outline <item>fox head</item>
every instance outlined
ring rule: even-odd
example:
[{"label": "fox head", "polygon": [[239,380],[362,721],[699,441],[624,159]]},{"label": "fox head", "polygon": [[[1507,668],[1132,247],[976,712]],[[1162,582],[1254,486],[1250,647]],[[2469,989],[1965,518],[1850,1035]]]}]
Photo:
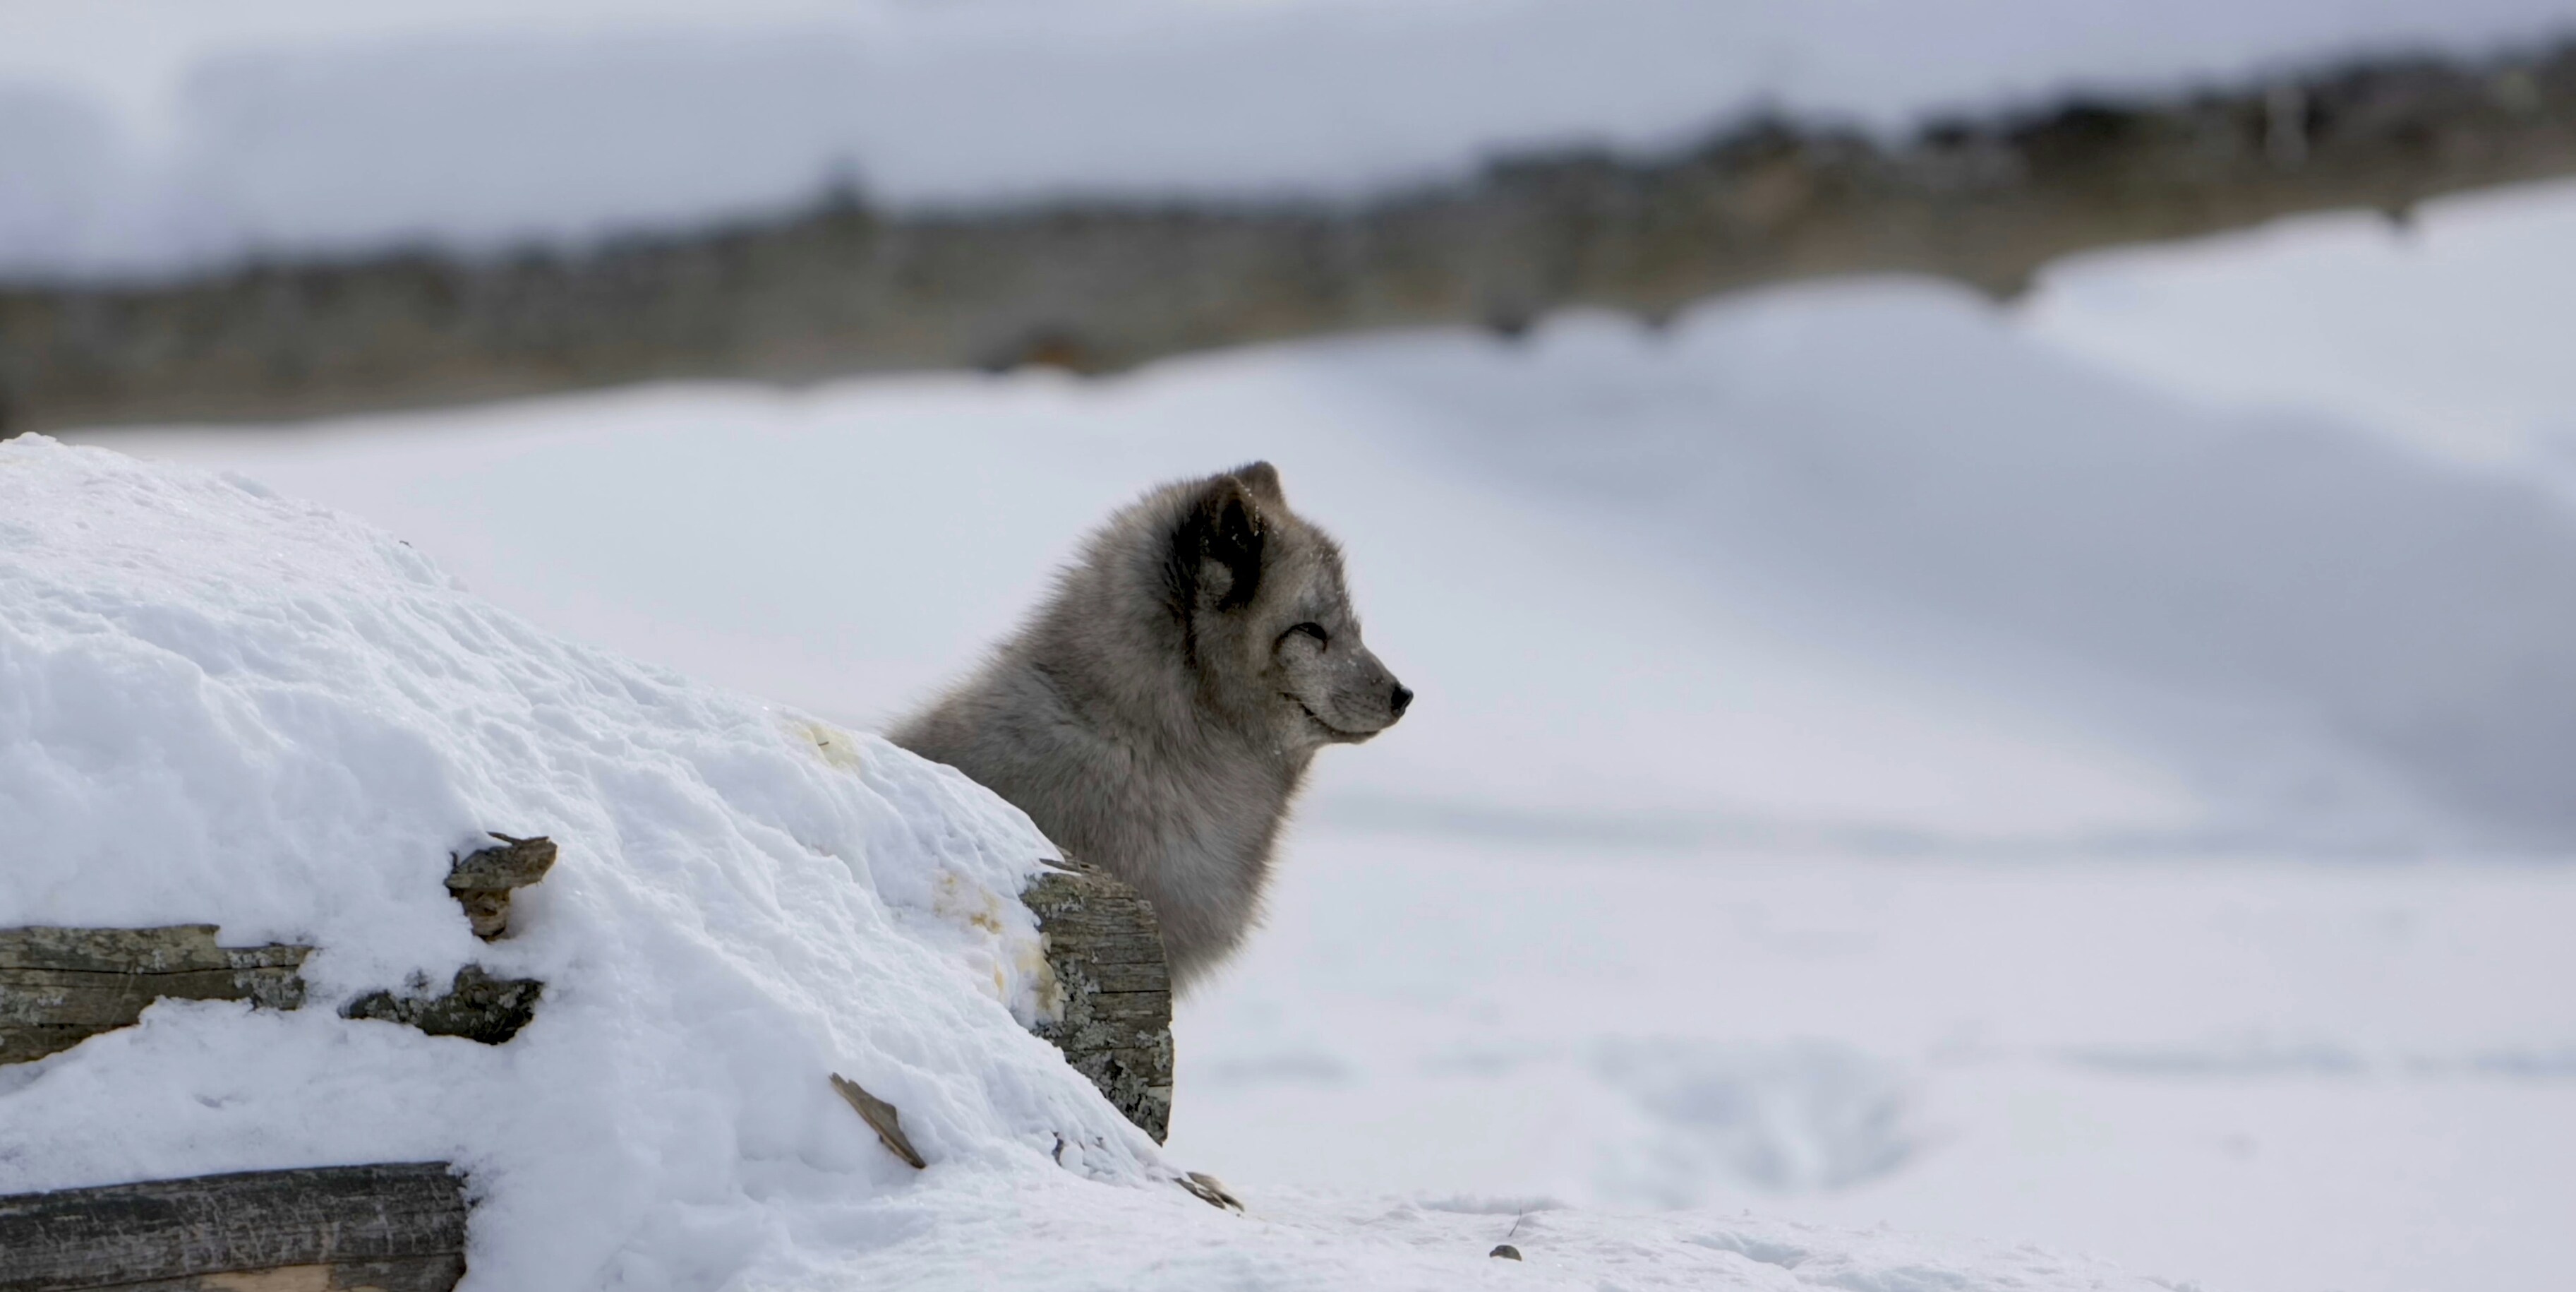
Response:
[{"label": "fox head", "polygon": [[1238,719],[1263,724],[1286,754],[1306,753],[1327,744],[1364,742],[1402,718],[1414,696],[1367,647],[1346,585],[1342,554],[1333,539],[1289,510],[1277,471],[1265,461],[1172,487],[1165,494],[1174,503],[1162,580],[1168,608],[1180,629],[1184,662],[1193,671],[1203,700]]}]

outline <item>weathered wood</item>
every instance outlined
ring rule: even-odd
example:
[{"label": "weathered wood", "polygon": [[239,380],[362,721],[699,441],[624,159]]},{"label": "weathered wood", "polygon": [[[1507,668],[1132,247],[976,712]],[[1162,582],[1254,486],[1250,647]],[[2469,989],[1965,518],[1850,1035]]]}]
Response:
[{"label": "weathered wood", "polygon": [[311,949],[297,946],[220,947],[215,925],[183,925],[136,929],[36,927],[0,929],[0,1064],[28,1061],[67,1049],[94,1035],[133,1024],[155,999],[245,1000],[266,1008],[293,1009],[301,1006],[305,990],[297,970]]},{"label": "weathered wood", "polygon": [[2084,249],[2209,234],[2300,212],[2355,208],[2399,212],[2444,193],[2576,174],[2576,45],[2454,61],[2394,57],[2261,77],[2207,92],[2085,101],[1932,124],[1902,143],[1810,122],[1743,122],[1660,158],[1577,152],[1506,158],[1466,182],[1393,194],[1372,203],[1132,203],[973,212],[880,212],[848,196],[776,220],[627,240],[576,254],[536,250],[494,260],[405,252],[328,263],[254,264],[171,285],[28,285],[0,293],[0,432],[117,422],[259,420],[503,398],[647,380],[709,377],[797,382],[854,372],[1041,364],[1108,372],[1179,352],[1336,332],[1468,323],[1514,333],[1547,311],[1585,305],[1661,320],[1703,296],[1816,275],[1901,272],[1939,275],[2009,295],[2050,259]]},{"label": "weathered wood", "polygon": [[516,838],[491,831],[491,837],[501,841],[499,846],[482,849],[459,859],[452,858],[452,869],[444,884],[464,909],[475,934],[487,942],[502,936],[508,926],[512,890],[539,882],[549,871],[557,859],[557,847],[548,837]]},{"label": "weathered wood", "polygon": [[111,1292],[449,1292],[461,1281],[466,1265],[461,1254],[395,1260],[287,1267],[258,1271],[240,1271],[116,1286]]},{"label": "weathered wood", "polygon": [[0,1197],[0,1292],[83,1292],[90,1289],[166,1292],[312,1292],[373,1287],[385,1292],[448,1292],[464,1274],[468,1211],[461,1182],[444,1163],[405,1163],[230,1174]]},{"label": "weathered wood", "polygon": [[1241,1213],[1246,1208],[1216,1177],[1202,1172],[1185,1172],[1174,1181],[1186,1191],[1212,1206]]},{"label": "weathered wood", "polygon": [[915,1169],[926,1169],[926,1162],[901,1126],[899,1110],[892,1104],[877,1098],[853,1081],[835,1073],[830,1075],[831,1085],[876,1133],[886,1148]]},{"label": "weathered wood", "polygon": [[1056,988],[1036,1032],[1063,1050],[1069,1063],[1093,1082],[1120,1112],[1160,1143],[1167,1136],[1172,1104],[1173,1061],[1170,982],[1157,922],[1150,904],[1133,889],[1096,866],[1068,859],[1063,870],[1043,874],[1022,893],[1022,900],[1038,918]]},{"label": "weathered wood", "polygon": [[389,991],[372,992],[348,1003],[340,1012],[345,1018],[387,1021],[412,1026],[432,1036],[456,1036],[490,1045],[505,1044],[533,1019],[545,984],[535,979],[497,979],[480,966],[470,964],[457,971],[447,992],[431,997],[423,989],[399,995]]}]

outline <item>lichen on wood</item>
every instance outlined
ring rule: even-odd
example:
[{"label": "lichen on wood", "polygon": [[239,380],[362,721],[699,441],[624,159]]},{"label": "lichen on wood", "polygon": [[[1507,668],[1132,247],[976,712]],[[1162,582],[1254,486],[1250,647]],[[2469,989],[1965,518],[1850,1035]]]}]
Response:
[{"label": "lichen on wood", "polygon": [[393,1022],[411,1026],[431,1036],[456,1036],[490,1045],[504,1044],[532,1021],[545,984],[535,979],[499,979],[478,965],[470,964],[458,970],[446,992],[430,996],[424,979],[403,995],[380,990],[350,1001],[341,1011],[342,1017]]}]

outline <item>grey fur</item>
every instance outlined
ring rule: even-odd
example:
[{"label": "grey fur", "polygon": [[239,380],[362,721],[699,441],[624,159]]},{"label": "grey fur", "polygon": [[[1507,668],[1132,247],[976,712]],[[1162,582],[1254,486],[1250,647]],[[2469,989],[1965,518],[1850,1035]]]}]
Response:
[{"label": "grey fur", "polygon": [[1264,880],[1285,814],[1315,753],[1326,744],[1363,742],[1400,719],[1412,696],[1365,646],[1346,589],[1339,546],[1288,509],[1274,468],[1257,462],[1224,474],[1160,487],[1119,512],[1091,537],[1044,604],[977,673],[890,733],[895,744],[957,768],[1024,810],[1054,842],[1132,883],[1155,905],[1176,985],[1186,988],[1234,949],[1257,918]]}]

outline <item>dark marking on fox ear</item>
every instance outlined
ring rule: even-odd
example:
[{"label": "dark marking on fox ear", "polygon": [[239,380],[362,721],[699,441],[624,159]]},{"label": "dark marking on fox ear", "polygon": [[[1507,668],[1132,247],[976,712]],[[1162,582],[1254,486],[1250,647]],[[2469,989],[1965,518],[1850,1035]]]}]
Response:
[{"label": "dark marking on fox ear", "polygon": [[1258,590],[1266,531],[1265,519],[1254,497],[1239,476],[1219,477],[1201,497],[1198,508],[1201,559],[1221,564],[1229,578],[1214,604],[1219,611],[1236,611],[1251,603]]},{"label": "dark marking on fox ear", "polygon": [[[1168,555],[1167,580],[1174,596],[1173,612],[1187,624],[1212,591],[1217,610],[1232,611],[1249,604],[1257,591],[1267,526],[1259,505],[1239,478],[1230,474],[1213,477],[1203,485],[1176,527]],[[1208,566],[1212,562],[1223,570],[1221,587],[1211,588]]]},{"label": "dark marking on fox ear", "polygon": [[1285,506],[1279,475],[1275,467],[1265,460],[1252,462],[1228,473],[1243,484],[1250,493],[1261,502],[1276,506]]}]

